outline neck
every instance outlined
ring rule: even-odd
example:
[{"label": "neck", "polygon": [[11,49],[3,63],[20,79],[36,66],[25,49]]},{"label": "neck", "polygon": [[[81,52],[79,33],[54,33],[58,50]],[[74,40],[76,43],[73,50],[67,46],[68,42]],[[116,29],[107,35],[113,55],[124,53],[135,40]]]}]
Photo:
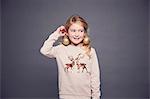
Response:
[{"label": "neck", "polygon": [[77,44],[71,43],[71,45],[81,47],[84,45],[81,43]]}]

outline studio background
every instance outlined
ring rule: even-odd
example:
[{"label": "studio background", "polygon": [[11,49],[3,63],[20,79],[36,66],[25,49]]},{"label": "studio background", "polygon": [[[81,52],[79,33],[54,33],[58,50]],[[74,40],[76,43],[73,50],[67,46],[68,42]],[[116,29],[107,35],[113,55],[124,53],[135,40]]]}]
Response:
[{"label": "studio background", "polygon": [[78,14],[85,18],[89,24],[90,30],[90,34],[92,41],[93,47],[95,47],[98,55],[100,65],[101,73],[101,83],[102,99],[148,99],[149,93],[149,68],[150,64],[149,55],[150,42],[148,38],[150,33],[149,18],[150,13],[149,0],[1,0],[1,9],[0,13],[1,17],[0,23],[1,27],[0,28],[1,32],[0,37],[1,37],[0,44],[0,56],[1,69],[0,67],[1,75],[1,95],[2,99],[28,99],[32,98],[39,99],[58,99],[57,76],[57,65],[55,59],[49,59],[40,54],[39,50],[46,39],[57,27],[65,23],[68,17],[73,14]]}]

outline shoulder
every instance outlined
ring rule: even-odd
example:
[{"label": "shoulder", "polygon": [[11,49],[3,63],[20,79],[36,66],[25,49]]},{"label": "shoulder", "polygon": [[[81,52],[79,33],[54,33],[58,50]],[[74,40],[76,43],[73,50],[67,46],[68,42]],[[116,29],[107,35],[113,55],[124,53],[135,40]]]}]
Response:
[{"label": "shoulder", "polygon": [[64,45],[60,43],[61,44],[56,45],[55,48],[58,49],[62,49],[66,47],[65,45],[64,47]]},{"label": "shoulder", "polygon": [[93,47],[91,47],[91,54],[96,53],[96,49]]},{"label": "shoulder", "polygon": [[92,57],[93,56],[97,56],[97,55],[99,52],[100,54],[99,49],[95,49],[94,47],[91,47],[91,53],[90,51]]}]

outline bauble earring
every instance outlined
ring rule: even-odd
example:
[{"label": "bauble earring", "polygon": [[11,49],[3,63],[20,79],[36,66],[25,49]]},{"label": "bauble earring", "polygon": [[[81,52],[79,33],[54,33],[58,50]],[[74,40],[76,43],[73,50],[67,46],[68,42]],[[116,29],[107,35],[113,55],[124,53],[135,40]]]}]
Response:
[{"label": "bauble earring", "polygon": [[70,41],[67,35],[64,35],[62,43],[64,43],[62,44],[66,46],[70,44]]},{"label": "bauble earring", "polygon": [[90,44],[90,38],[86,35],[84,39],[83,40],[83,44],[86,45]]}]

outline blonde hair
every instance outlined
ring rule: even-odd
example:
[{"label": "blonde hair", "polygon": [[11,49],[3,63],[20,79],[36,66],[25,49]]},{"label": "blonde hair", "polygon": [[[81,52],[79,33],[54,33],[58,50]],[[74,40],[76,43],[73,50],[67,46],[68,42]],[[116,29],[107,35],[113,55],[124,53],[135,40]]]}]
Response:
[{"label": "blonde hair", "polygon": [[[89,39],[88,30],[88,24],[83,18],[78,15],[73,15],[69,17],[64,26],[65,26],[67,33],[69,28],[73,23],[79,22],[81,22],[79,23],[83,26],[85,33],[85,35],[88,36]],[[84,50],[85,48],[85,53],[90,57],[91,46],[90,42],[87,44],[83,44]],[[83,43],[83,42],[82,41],[82,43]]]}]

